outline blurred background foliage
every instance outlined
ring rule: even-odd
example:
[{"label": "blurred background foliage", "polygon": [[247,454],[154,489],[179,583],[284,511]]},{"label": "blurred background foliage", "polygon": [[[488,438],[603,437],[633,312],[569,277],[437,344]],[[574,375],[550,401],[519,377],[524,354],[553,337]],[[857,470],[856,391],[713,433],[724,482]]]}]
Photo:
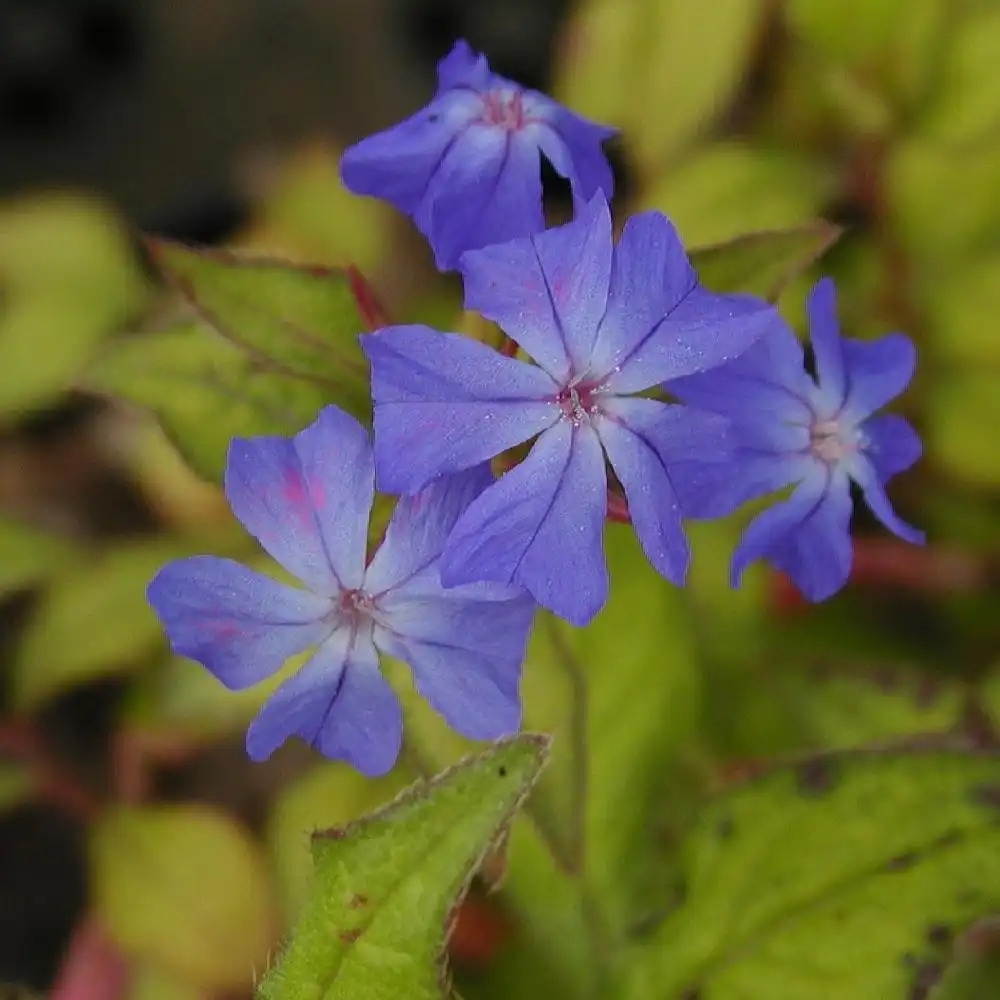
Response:
[{"label": "blurred background foliage", "polygon": [[[346,821],[387,800],[415,775],[453,761],[463,746],[411,698],[407,759],[377,783],[292,745],[260,767],[243,759],[242,730],[266,692],[227,693],[196,665],[169,654],[143,592],[156,567],[182,553],[212,551],[263,562],[230,516],[216,484],[231,435],[295,431],[329,398],[362,412],[366,404],[353,333],[384,314],[492,337],[491,328],[462,313],[457,282],[439,277],[407,220],[342,190],[336,175],[338,149],[416,107],[431,91],[434,62],[459,34],[489,54],[497,71],[549,90],[576,110],[622,129],[610,147],[617,178],[616,216],[651,207],[672,215],[712,285],[770,293],[798,329],[805,290],[820,272],[837,277],[844,330],[860,337],[902,328],[919,344],[918,375],[902,403],[927,443],[924,461],[893,485],[896,507],[931,539],[922,550],[886,538],[859,512],[852,583],[825,606],[805,606],[778,575],[759,566],[731,593],[725,566],[745,515],[691,529],[696,553],[688,589],[676,591],[653,574],[622,527],[608,528],[613,599],[591,626],[576,633],[541,615],[525,667],[526,726],[556,733],[554,759],[508,841],[504,889],[485,894],[503,859],[489,862],[459,915],[450,950],[463,996],[593,996],[619,947],[643,938],[677,902],[717,809],[701,803],[777,761],[825,749],[996,747],[1000,713],[1000,51],[1000,5],[994,0],[599,0],[496,4],[455,2],[128,4],[104,0],[0,2],[0,564],[0,978],[67,1000],[202,1000],[245,997],[300,906],[309,871],[308,831]],[[1000,906],[996,840],[962,868],[916,866],[908,889],[868,884],[849,929],[822,923],[775,947],[785,968],[815,967],[782,993],[763,965],[713,973],[706,940],[669,942],[670,963],[638,968],[634,996],[695,997],[684,980],[664,987],[662,969],[693,969],[718,997],[746,996],[745,974],[772,1000],[817,995],[832,981],[842,997],[997,997],[996,931],[978,920]],[[948,755],[879,776],[882,805],[849,790],[815,814],[814,864],[835,872],[861,862],[833,848],[839,830],[856,824],[873,866],[890,864],[908,849],[883,835],[901,826],[936,844],[929,810],[979,831],[980,818],[934,783]],[[796,855],[795,825],[760,846],[742,841],[718,862],[747,893],[763,857]],[[139,242],[138,231],[254,252],[253,263]],[[857,978],[833,980],[819,943],[841,935]],[[736,921],[706,887],[677,920]],[[792,815],[802,802],[778,775],[761,793],[777,815]],[[321,295],[281,259],[331,268]],[[787,230],[735,254],[712,247],[752,231]],[[376,298],[357,315],[348,265],[358,268]],[[979,880],[993,892],[946,909],[941,899]],[[568,194],[546,173],[552,219],[566,216]],[[978,781],[997,780],[996,762],[980,763]],[[799,905],[791,892],[773,903],[778,914]],[[173,274],[174,288],[157,279],[154,259]],[[305,338],[288,337],[289,309]]]}]

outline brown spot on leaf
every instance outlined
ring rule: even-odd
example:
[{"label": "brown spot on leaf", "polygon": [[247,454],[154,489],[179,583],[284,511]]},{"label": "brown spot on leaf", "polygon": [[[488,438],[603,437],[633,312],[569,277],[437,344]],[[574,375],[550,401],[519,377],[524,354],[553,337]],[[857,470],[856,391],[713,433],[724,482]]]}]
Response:
[{"label": "brown spot on leaf", "polygon": [[697,986],[689,986],[679,995],[679,1000],[700,1000],[701,994],[701,989]]},{"label": "brown spot on leaf", "polygon": [[972,792],[973,801],[978,804],[1000,811],[1000,783],[985,783],[973,787]]},{"label": "brown spot on leaf", "polygon": [[349,943],[354,943],[359,939],[362,933],[362,928],[349,928],[338,932],[338,937],[342,942]]},{"label": "brown spot on leaf", "polygon": [[354,894],[347,904],[349,909],[356,909],[364,907],[369,904],[369,899],[366,895],[360,894]]},{"label": "brown spot on leaf", "polygon": [[915,864],[919,857],[918,852],[910,851],[896,856],[887,861],[885,867],[886,871],[893,872],[903,871],[910,868]]},{"label": "brown spot on leaf", "polygon": [[719,821],[716,828],[719,839],[727,839],[732,836],[734,829],[734,824],[731,817],[725,817]]},{"label": "brown spot on leaf", "polygon": [[830,791],[836,782],[836,767],[828,757],[815,757],[801,763],[798,768],[797,775],[797,783],[800,792],[805,795],[820,795]]},{"label": "brown spot on leaf", "polygon": [[926,934],[929,943],[936,946],[945,946],[950,942],[952,935],[952,931],[947,925],[936,923],[928,926]]},{"label": "brown spot on leaf", "polygon": [[941,963],[930,961],[916,962],[913,980],[906,1000],[927,1000],[931,990],[941,977],[943,970]]}]

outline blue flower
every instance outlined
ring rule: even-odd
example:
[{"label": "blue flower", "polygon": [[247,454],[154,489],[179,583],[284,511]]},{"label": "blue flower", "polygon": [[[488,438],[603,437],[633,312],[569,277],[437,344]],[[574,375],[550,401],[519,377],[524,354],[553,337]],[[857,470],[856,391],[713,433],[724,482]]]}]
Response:
[{"label": "blue flower", "polygon": [[611,197],[614,180],[600,144],[617,131],[582,119],[544,95],[491,73],[485,56],[474,54],[463,40],[438,65],[438,92],[425,108],[395,126],[363,140],[345,151],[340,166],[343,182],[352,192],[386,199],[411,218],[430,243],[440,270],[454,269],[463,251],[535,233],[544,229],[539,153],[544,154],[558,173],[569,180],[576,200],[583,204],[599,190]]},{"label": "blue flower", "polygon": [[608,204],[598,195],[572,223],[529,237],[467,253],[462,260],[466,304],[498,323],[537,364],[502,355],[481,342],[419,326],[392,326],[361,338],[372,368],[376,466],[381,487],[394,492],[417,492],[438,476],[468,468],[538,436],[528,456],[475,499],[457,521],[442,556],[442,579],[447,587],[482,579],[523,586],[542,604],[577,625],[588,621],[605,602],[608,584],[601,537],[607,506],[606,455],[626,494],[631,518],[647,556],[659,572],[677,583],[683,579],[689,558],[675,488],[692,456],[726,458],[724,418],[634,395],[663,381],[720,364],[744,351],[772,320],[772,308],[753,297],[714,295],[701,287],[670,221],[655,211],[630,218],[615,248]]},{"label": "blue flower", "polygon": [[455,730],[475,739],[495,739],[519,726],[518,678],[534,604],[523,592],[485,584],[443,590],[437,569],[443,541],[467,504],[493,480],[486,467],[473,468],[398,503],[381,546],[366,567],[366,541],[374,483],[373,455],[367,434],[353,418],[334,407],[326,407],[314,423],[292,438],[264,437],[232,440],[224,484],[233,513],[270,554],[309,588],[287,586],[228,559],[201,555],[165,565],[149,585],[148,596],[176,652],[202,662],[227,688],[244,689],[275,673],[290,656],[312,647],[312,655],[294,675],[282,682],[249,726],[246,749],[252,759],[264,759],[294,733],[331,758],[345,759],[367,775],[382,774],[393,765],[401,745],[401,712],[398,700],[380,673],[377,650],[410,664],[418,690]]},{"label": "blue flower", "polygon": [[711,517],[727,513],[745,500],[795,483],[793,495],[758,514],[749,524],[732,558],[731,577],[735,587],[746,565],[756,558],[765,558],[786,572],[809,600],[821,601],[842,587],[849,573],[852,553],[849,530],[852,507],[850,481],[857,482],[870,509],[885,526],[905,540],[921,544],[925,536],[895,515],[883,488],[890,478],[913,464],[921,454],[921,444],[911,425],[899,415],[872,415],[907,386],[915,366],[915,349],[904,334],[892,333],[868,342],[839,336],[833,281],[824,278],[812,289],[806,303],[817,376],[815,382],[803,369],[803,350],[791,330],[779,319],[761,340],[737,360],[714,371],[671,381],[667,387],[685,402],[730,417],[738,437],[737,454],[726,474],[709,465],[689,481],[685,504],[692,514]]}]

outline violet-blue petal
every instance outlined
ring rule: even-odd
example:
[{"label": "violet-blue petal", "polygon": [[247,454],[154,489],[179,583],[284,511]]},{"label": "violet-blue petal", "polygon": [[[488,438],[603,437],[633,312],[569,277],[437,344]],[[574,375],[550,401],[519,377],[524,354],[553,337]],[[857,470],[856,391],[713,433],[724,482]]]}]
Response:
[{"label": "violet-blue petal", "polygon": [[[597,431],[612,466],[625,491],[631,521],[647,558],[660,574],[677,584],[683,583],[690,557],[690,551],[681,522],[681,506],[674,485],[671,457],[686,450],[685,408],[637,397],[614,399],[606,410],[609,416],[596,422]],[[721,418],[714,418],[720,424],[724,423]]]},{"label": "violet-blue petal", "polygon": [[457,334],[440,333],[423,326],[395,326],[361,337],[361,345],[371,364],[376,464],[380,490],[392,493],[415,493],[441,474],[453,473],[481,463],[506,449],[527,440],[559,420],[561,413],[553,398],[557,388],[540,368],[502,355],[483,344]]},{"label": "violet-blue petal", "polygon": [[596,333],[607,304],[613,246],[610,210],[602,197],[595,197],[574,221],[526,238],[467,252],[459,265],[464,278],[465,304],[498,323],[553,379],[562,382],[574,371],[577,375],[587,371]]},{"label": "violet-blue petal", "polygon": [[817,468],[816,472],[800,484],[791,497],[764,510],[751,521],[733,555],[731,566],[731,582],[736,586],[746,565],[757,558],[764,558],[788,574],[805,597],[812,601],[824,600],[843,586],[849,574],[852,552],[849,528],[852,506],[848,477],[842,469],[829,470]]},{"label": "violet-blue petal", "polygon": [[639,348],[671,311],[696,287],[697,278],[674,226],[663,214],[651,211],[632,216],[626,222],[614,254],[607,308],[591,358],[592,373],[596,376],[603,376],[615,370]]},{"label": "violet-blue petal", "polygon": [[607,502],[604,457],[597,435],[589,425],[574,426],[566,420],[541,435],[526,459],[473,501],[456,525],[446,545],[441,564],[442,580],[446,587],[479,580],[489,580],[520,585],[530,592],[538,602],[578,626],[589,621],[606,600],[608,584],[602,541]]},{"label": "violet-blue petal", "polygon": [[382,603],[384,626],[376,630],[375,640],[385,652],[410,664],[417,690],[454,730],[473,739],[496,739],[519,728],[521,712],[518,690],[521,668],[535,604],[527,593],[501,602],[478,600],[478,584],[442,590],[439,579],[430,580],[427,575],[416,585],[394,592]]},{"label": "violet-blue petal", "polygon": [[707,370],[737,358],[775,323],[775,310],[767,303],[750,295],[712,293],[697,284],[653,329],[648,332],[620,362],[620,366],[605,383],[611,391],[623,394],[638,392],[657,384]]},{"label": "violet-blue petal", "polygon": [[848,472],[861,488],[866,503],[874,514],[883,525],[899,537],[914,544],[924,544],[925,534],[907,523],[896,515],[886,494],[884,486],[874,465],[861,453],[856,453],[846,463]]},{"label": "violet-blue petal", "polygon": [[308,592],[282,584],[229,559],[212,556],[196,556],[170,562],[159,571],[147,587],[147,598],[161,621],[174,652],[200,662],[230,690],[250,687],[277,671],[289,657],[320,641],[330,630],[322,619],[330,609],[330,603]]},{"label": "violet-blue petal", "polygon": [[467,470],[440,478],[414,495],[399,497],[382,542],[367,570],[364,585],[366,592],[374,596],[385,594],[418,576],[438,560],[448,537],[459,517],[476,497],[495,481],[487,463]]},{"label": "violet-blue petal", "polygon": [[608,201],[613,196],[614,180],[610,165],[602,148],[602,143],[616,134],[618,130],[592,122],[570,111],[543,95],[527,91],[524,100],[524,108],[527,121],[524,128],[533,137],[558,174],[570,182],[574,203],[579,207],[586,205],[596,193],[601,192]]},{"label": "violet-blue petal", "polygon": [[544,228],[539,152],[531,138],[521,130],[507,130],[486,123],[474,122],[465,127],[445,155],[430,181],[424,201],[414,216],[414,221],[430,242],[439,270],[455,269],[464,251],[525,236]]},{"label": "violet-blue petal", "polygon": [[336,631],[293,676],[283,682],[263,706],[248,728],[246,743],[248,755],[255,760],[267,759],[289,736],[298,736],[329,758],[344,760],[366,775],[375,776],[387,772],[396,761],[401,744],[402,724],[401,709],[397,698],[379,672],[377,653],[369,635],[353,636],[348,628]]},{"label": "violet-blue petal", "polygon": [[339,170],[344,184],[353,193],[383,198],[409,216],[416,213],[445,157],[464,129],[481,113],[481,102],[478,96],[467,91],[454,91],[440,96],[420,110],[392,127],[365,138],[346,149],[341,158]]},{"label": "violet-blue petal", "polygon": [[775,453],[736,449],[729,461],[714,462],[693,460],[682,465],[675,477],[678,495],[684,516],[697,519],[711,519],[728,515],[748,500],[780,489],[803,478],[802,474],[815,459],[805,456],[789,457]]},{"label": "violet-blue petal", "polygon": [[879,414],[865,421],[859,429],[862,436],[862,448],[865,455],[873,465],[880,481],[884,483],[892,476],[909,468],[919,459],[922,453],[922,444],[912,425],[904,418],[896,414]]},{"label": "violet-blue petal", "polygon": [[830,409],[840,409],[847,395],[849,373],[844,358],[836,309],[836,292],[834,282],[829,278],[822,278],[813,286],[806,299],[806,310],[811,344],[814,352],[817,381]]},{"label": "violet-blue petal", "polygon": [[363,578],[368,519],[373,498],[374,460],[367,433],[353,417],[330,405],[321,410],[315,422],[291,438],[272,436],[233,439],[230,445],[225,476],[225,492],[235,515],[271,556],[318,594],[332,595],[342,588],[356,588]]},{"label": "violet-blue petal", "polygon": [[454,88],[468,88],[479,90],[489,86],[492,78],[486,57],[473,51],[465,40],[459,39],[454,44],[449,53],[438,62],[437,71],[439,91]]},{"label": "violet-blue petal", "polygon": [[664,386],[685,403],[729,416],[739,423],[771,424],[777,428],[788,422],[809,425],[814,418],[808,402],[815,386],[804,369],[804,357],[801,343],[776,311],[764,334],[736,359],[705,372],[672,380]]},{"label": "violet-blue petal", "polygon": [[869,341],[849,340],[841,341],[847,372],[847,392],[844,410],[845,417],[858,421],[866,418],[902,392],[912,377],[916,362],[916,350],[910,338],[901,333],[890,333]]},{"label": "violet-blue petal", "polygon": [[790,464],[787,456],[770,453],[751,452],[741,447],[739,427],[723,416],[683,405],[667,405],[640,398],[613,400],[609,412],[622,414],[624,422],[630,429],[639,431],[655,449],[670,477],[672,490],[684,517],[715,518],[730,513],[749,498],[771,491],[797,479],[794,459]]}]

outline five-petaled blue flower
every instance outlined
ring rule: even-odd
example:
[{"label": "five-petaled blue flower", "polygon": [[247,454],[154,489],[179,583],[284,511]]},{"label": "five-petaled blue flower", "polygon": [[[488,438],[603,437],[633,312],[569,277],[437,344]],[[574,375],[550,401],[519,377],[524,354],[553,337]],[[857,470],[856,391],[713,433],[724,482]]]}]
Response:
[{"label": "five-petaled blue flower", "polygon": [[544,229],[539,153],[544,154],[558,173],[569,180],[577,204],[584,204],[599,190],[611,198],[613,178],[600,144],[617,131],[585,120],[544,95],[492,73],[484,56],[474,54],[463,40],[438,65],[438,92],[427,106],[403,122],[363,140],[346,150],[339,165],[344,183],[352,191],[385,199],[410,216],[431,244],[439,269],[454,269],[463,251],[535,233]]},{"label": "five-petaled blue flower", "polygon": [[496,321],[538,364],[508,357],[466,337],[414,325],[390,327],[361,338],[372,369],[376,464],[381,489],[411,494],[441,475],[468,468],[538,436],[527,458],[478,496],[457,521],[442,556],[442,579],[447,587],[482,579],[522,585],[543,605],[576,624],[586,623],[605,602],[608,583],[601,538],[607,506],[606,454],[627,498],[631,518],[646,555],[659,572],[675,582],[683,580],[689,557],[675,486],[693,457],[725,461],[724,418],[634,395],[669,379],[707,369],[740,355],[773,321],[773,308],[752,296],[712,294],[700,286],[671,222],[656,212],[631,217],[615,248],[608,204],[597,195],[572,223],[523,239],[466,253],[462,262],[466,305]]},{"label": "five-petaled blue flower", "polygon": [[377,650],[410,664],[418,690],[454,729],[472,738],[495,739],[519,726],[518,679],[534,605],[525,593],[487,583],[446,590],[440,584],[438,564],[443,541],[466,506],[493,479],[484,465],[434,484],[422,493],[399,501],[381,546],[366,567],[367,530],[374,485],[373,455],[367,434],[355,420],[335,407],[326,407],[314,423],[293,437],[234,438],[229,451],[224,488],[234,513],[264,548],[310,589],[304,590],[280,583],[228,559],[206,556],[177,560],[163,568],[149,585],[148,598],[162,621],[174,650],[201,662],[228,688],[246,688],[275,673],[292,654],[315,647],[306,664],[278,687],[248,728],[246,749],[252,759],[263,759],[295,733],[329,757],[347,760],[366,775],[382,774],[393,765],[401,744],[401,711],[397,698],[380,673]]},{"label": "five-petaled blue flower", "polygon": [[823,278],[813,289],[806,303],[817,376],[816,382],[804,371],[802,347],[790,329],[781,321],[739,359],[714,371],[669,382],[668,388],[686,402],[730,417],[739,440],[732,467],[721,477],[717,469],[707,465],[698,487],[699,498],[687,497],[690,512],[711,518],[728,512],[745,500],[796,483],[792,496],[763,511],[750,522],[732,558],[731,575],[734,587],[749,561],[762,556],[786,572],[809,600],[820,601],[838,590],[848,578],[852,553],[849,529],[852,506],[850,480],[859,484],[867,504],[882,523],[901,538],[920,544],[925,536],[895,516],[883,486],[892,476],[912,465],[922,453],[919,439],[910,424],[899,415],[873,413],[904,390],[916,364],[913,344],[904,334],[894,333],[866,342],[839,336],[833,281]]}]

